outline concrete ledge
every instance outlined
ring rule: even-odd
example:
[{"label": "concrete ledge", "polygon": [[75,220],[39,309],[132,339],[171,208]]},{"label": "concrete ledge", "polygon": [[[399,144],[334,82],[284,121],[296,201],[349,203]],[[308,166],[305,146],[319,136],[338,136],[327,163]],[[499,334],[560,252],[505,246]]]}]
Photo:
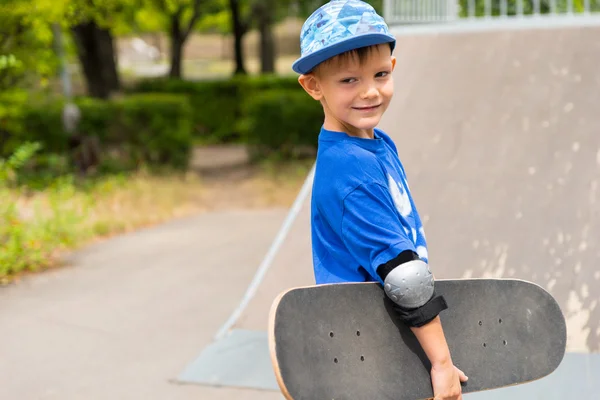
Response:
[{"label": "concrete ledge", "polygon": [[230,387],[280,391],[273,372],[268,345],[268,337],[266,332],[243,330],[231,330],[222,339],[212,343],[204,349],[198,358],[194,361],[177,377],[179,382],[221,387],[223,386]]}]

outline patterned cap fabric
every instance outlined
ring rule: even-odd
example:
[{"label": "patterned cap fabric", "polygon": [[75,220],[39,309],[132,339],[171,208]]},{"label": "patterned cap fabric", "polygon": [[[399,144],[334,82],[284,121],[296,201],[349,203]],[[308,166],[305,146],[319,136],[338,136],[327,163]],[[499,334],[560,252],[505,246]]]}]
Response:
[{"label": "patterned cap fabric", "polygon": [[315,66],[328,59],[344,52],[362,47],[384,43],[392,43],[392,50],[395,46],[396,39],[389,31],[386,23],[382,17],[378,15],[373,7],[367,3],[359,0],[332,0],[315,11],[305,22],[302,28],[300,37],[301,57],[291,66],[296,73],[303,74],[310,72]]}]

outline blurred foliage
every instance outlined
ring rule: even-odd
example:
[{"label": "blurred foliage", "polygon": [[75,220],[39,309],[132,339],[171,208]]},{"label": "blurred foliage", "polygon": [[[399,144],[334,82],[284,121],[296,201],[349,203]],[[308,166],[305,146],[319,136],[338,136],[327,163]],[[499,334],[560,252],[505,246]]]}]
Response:
[{"label": "blurred foliage", "polygon": [[11,189],[19,172],[33,157],[40,147],[38,143],[22,143],[7,159],[0,158],[0,280],[4,280],[6,276],[27,269],[34,270],[46,264],[51,254],[64,245],[72,244],[77,238],[77,229],[72,229],[80,224],[79,210],[66,207],[72,199],[73,191],[72,181],[68,179],[59,179],[47,188],[45,199],[46,206],[42,211],[40,202],[32,202],[28,213],[24,213],[20,206],[26,198],[19,189]]},{"label": "blurred foliage", "polygon": [[63,26],[66,27],[93,20],[99,26],[105,28],[110,28],[122,21],[126,21],[141,4],[141,0],[61,0],[66,3],[65,6]]},{"label": "blurred foliage", "polygon": [[321,104],[303,92],[281,89],[272,89],[262,91],[248,98],[244,106],[243,116],[238,125],[248,145],[252,159],[259,160],[276,156],[279,159],[292,159],[312,153],[317,147],[318,137],[323,120],[323,112]]},{"label": "blurred foliage", "polygon": [[16,180],[17,173],[19,169],[23,168],[26,164],[35,154],[41,147],[41,144],[36,142],[26,142],[18,147],[13,154],[12,154],[6,159],[0,158],[0,187],[4,187],[8,185],[13,184]]},{"label": "blurred foliage", "polygon": [[237,76],[233,78],[203,81],[186,81],[174,79],[152,79],[142,81],[130,90],[134,92],[174,93],[187,96],[194,111],[193,116],[193,134],[196,140],[202,143],[225,143],[242,141],[243,137],[236,127],[237,120],[242,117],[244,105],[248,100],[262,91],[279,88],[295,92],[303,92],[295,77],[281,77],[270,75],[263,75],[259,76]]},{"label": "blurred foliage", "polygon": [[[569,0],[539,0],[539,13],[546,14],[552,12],[552,3],[555,3],[557,13],[565,13],[569,11]],[[519,12],[519,0],[506,0],[506,11],[507,15],[517,15]],[[475,16],[486,16],[486,0],[475,0],[474,3],[475,6],[474,11]],[[522,13],[527,15],[535,13],[535,0],[522,0]],[[491,15],[497,16],[502,15],[502,0],[490,0]],[[585,4],[586,0],[572,0],[573,12],[579,13],[585,11]],[[459,0],[460,9],[460,16],[465,17],[469,16],[469,0]],[[600,0],[589,0],[590,9],[594,11],[600,10]]]},{"label": "blurred foliage", "polygon": [[6,159],[0,158],[0,165],[11,165],[15,177],[10,184],[0,180],[0,285],[9,282],[12,277],[24,271],[35,271],[60,264],[61,251],[77,247],[96,237],[119,233],[167,220],[196,208],[199,185],[192,176],[172,173],[163,176],[144,172],[107,174],[100,175],[81,180],[69,174],[55,177],[42,186],[36,187],[37,182],[27,178],[27,165],[35,161],[33,152],[36,143],[25,143]]},{"label": "blurred foliage", "polygon": [[[82,117],[78,134],[98,139],[102,153],[100,168],[112,170],[133,170],[145,165],[157,167],[186,168],[193,144],[192,129],[192,109],[186,96],[164,93],[145,93],[109,100],[101,100],[87,97],[77,98],[75,102],[81,110]],[[17,96],[11,105],[0,119],[3,129],[3,139],[0,143],[0,157],[6,157],[19,149],[22,143],[35,142],[42,144],[42,149],[24,173],[53,176],[73,172],[73,168],[64,157],[69,157],[72,149],[72,136],[63,130],[62,120],[63,100],[48,98],[43,100],[30,98],[26,101]]]},{"label": "blurred foliage", "polygon": [[[182,24],[189,23],[194,0],[130,0],[135,2],[133,7],[125,7],[121,13],[122,18],[114,21],[114,33],[118,35],[127,35],[145,33],[168,32],[170,17],[182,9]],[[227,0],[201,0],[200,5],[200,18],[195,25],[195,31],[202,32],[212,32],[229,33],[229,9]]]},{"label": "blurred foliage", "polygon": [[[51,24],[62,21],[64,8],[66,0],[39,0],[34,3],[23,0],[3,0],[0,4],[0,91],[24,84],[46,84],[48,77],[54,73],[57,64],[52,45],[53,38]],[[33,76],[41,78],[34,81]]]},{"label": "blurred foliage", "polygon": [[[299,84],[295,76],[280,77],[275,75],[263,75],[259,76],[239,76],[230,79],[194,82],[170,79],[154,79],[142,81],[130,90],[134,92],[155,92],[175,93],[187,96],[193,109],[193,133],[197,142],[206,143],[223,143],[236,142],[248,144],[255,158],[267,157],[275,154],[280,158],[287,159],[296,157],[298,148],[302,151],[316,148],[318,135],[323,117],[321,105],[306,94]],[[300,115],[302,122],[297,122]]]},{"label": "blurred foliage", "polygon": [[[296,9],[298,14],[301,18],[305,18],[309,16],[317,9],[321,6],[330,1],[328,0],[283,0],[283,2],[290,6],[294,9]],[[362,0],[374,7],[377,12],[381,15],[383,15],[383,6],[384,0]]]}]

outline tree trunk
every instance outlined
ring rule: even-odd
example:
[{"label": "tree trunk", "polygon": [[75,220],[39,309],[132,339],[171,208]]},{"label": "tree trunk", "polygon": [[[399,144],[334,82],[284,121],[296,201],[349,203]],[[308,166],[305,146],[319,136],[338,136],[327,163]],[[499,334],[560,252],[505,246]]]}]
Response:
[{"label": "tree trunk", "polygon": [[113,39],[109,30],[98,27],[95,22],[91,21],[74,26],[72,30],[79,60],[84,74],[89,96],[106,99],[114,92],[120,90],[120,82],[117,70]]},{"label": "tree trunk", "polygon": [[275,42],[271,24],[265,24],[260,26],[260,31],[261,41],[260,39],[261,47],[260,55],[261,61],[261,72],[264,74],[271,73],[275,73]]},{"label": "tree trunk", "polygon": [[256,4],[255,12],[259,26],[260,38],[260,49],[261,71],[264,74],[275,72],[275,42],[272,28],[273,22],[273,8],[274,4],[268,4],[271,2],[265,1],[261,1]]},{"label": "tree trunk", "polygon": [[178,37],[171,37],[171,66],[169,74],[169,77],[174,78],[180,79],[182,76],[182,66],[183,48],[184,42]]},{"label": "tree trunk", "polygon": [[180,79],[182,76],[182,66],[183,48],[185,41],[184,33],[182,32],[179,13],[171,17],[171,33],[170,37],[171,45],[171,65],[169,75],[169,77],[174,78]]},{"label": "tree trunk", "polygon": [[108,86],[111,92],[116,92],[120,90],[120,81],[117,66],[117,55],[115,51],[113,38],[109,30],[105,29],[99,29],[97,32],[97,38],[99,45],[98,49],[99,51],[99,56],[103,61],[103,75]]},{"label": "tree trunk", "polygon": [[245,75],[247,74],[244,63],[243,38],[247,30],[247,26],[242,22],[240,12],[238,0],[229,0],[230,5],[234,39],[235,70],[234,74]]}]

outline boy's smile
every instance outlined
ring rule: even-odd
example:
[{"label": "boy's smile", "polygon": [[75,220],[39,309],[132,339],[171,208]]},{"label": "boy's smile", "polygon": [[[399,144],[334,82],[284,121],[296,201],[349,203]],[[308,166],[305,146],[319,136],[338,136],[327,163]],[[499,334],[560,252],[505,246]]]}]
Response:
[{"label": "boy's smile", "polygon": [[300,83],[311,96],[322,103],[325,115],[324,128],[328,130],[341,131],[353,136],[365,138],[373,138],[373,130],[378,124],[383,114],[387,109],[393,95],[393,83],[392,72],[395,66],[396,60],[390,53],[389,45],[384,44],[373,47],[360,56],[355,53],[339,56],[319,65],[313,73],[306,75],[302,75],[299,79]]}]

